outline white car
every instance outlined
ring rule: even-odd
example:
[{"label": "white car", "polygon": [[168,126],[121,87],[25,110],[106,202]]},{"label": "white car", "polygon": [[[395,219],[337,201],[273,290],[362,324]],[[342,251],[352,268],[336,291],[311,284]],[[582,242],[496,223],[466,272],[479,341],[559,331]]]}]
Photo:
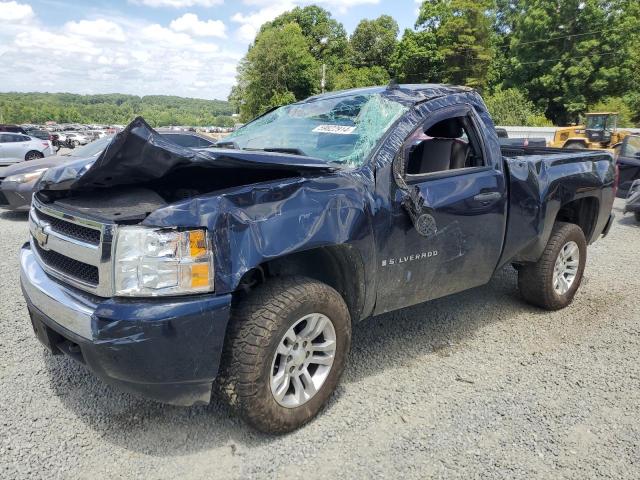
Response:
[{"label": "white car", "polygon": [[55,151],[52,144],[49,140],[43,140],[25,135],[24,134],[0,132],[0,165],[8,165],[20,162],[38,159],[54,155]]},{"label": "white car", "polygon": [[79,133],[73,132],[67,132],[66,134],[66,138],[67,142],[70,142],[75,146],[85,145],[90,142],[90,139],[86,136]]}]

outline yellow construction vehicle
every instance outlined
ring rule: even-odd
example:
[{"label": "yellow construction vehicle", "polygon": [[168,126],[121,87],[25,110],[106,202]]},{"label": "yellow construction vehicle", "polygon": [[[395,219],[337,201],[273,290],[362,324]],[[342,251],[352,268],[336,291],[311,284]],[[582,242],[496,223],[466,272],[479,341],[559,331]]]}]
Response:
[{"label": "yellow construction vehicle", "polygon": [[617,130],[618,113],[614,112],[595,112],[586,114],[586,126],[580,126],[562,127],[556,130],[554,139],[550,146],[558,148],[587,149],[601,149],[612,150],[615,145],[623,141],[625,137],[632,133],[627,131]]}]

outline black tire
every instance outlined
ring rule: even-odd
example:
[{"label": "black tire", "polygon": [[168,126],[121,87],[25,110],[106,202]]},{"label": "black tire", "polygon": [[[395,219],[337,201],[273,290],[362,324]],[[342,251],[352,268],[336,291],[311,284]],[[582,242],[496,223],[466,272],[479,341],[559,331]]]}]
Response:
[{"label": "black tire", "polygon": [[29,161],[44,158],[44,156],[41,152],[35,151],[29,151],[25,156],[25,161]]},{"label": "black tire", "polygon": [[[572,223],[557,222],[554,226],[550,237],[541,257],[536,263],[525,264],[518,270],[518,284],[521,294],[527,302],[548,310],[556,310],[564,308],[571,303],[582,280],[587,257],[587,246],[584,234],[580,227]],[[555,291],[553,284],[553,276],[556,260],[562,248],[570,241],[574,241],[578,246],[580,258],[576,276],[568,291],[562,295]]]},{"label": "black tire", "polygon": [[634,215],[636,221],[640,222],[640,212],[635,212]]},{"label": "black tire", "polygon": [[[348,309],[340,294],[326,284],[304,277],[284,277],[270,280],[251,291],[233,307],[225,343],[220,378],[223,395],[247,423],[258,430],[268,433],[285,433],[296,429],[313,419],[326,403],[335,389],[344,369],[351,342],[351,323]],[[275,399],[270,386],[273,360],[278,346],[288,329],[305,315],[318,312],[326,315],[332,322],[336,336],[336,347],[334,360],[328,375],[315,395],[298,407],[288,408],[279,404]]]}]

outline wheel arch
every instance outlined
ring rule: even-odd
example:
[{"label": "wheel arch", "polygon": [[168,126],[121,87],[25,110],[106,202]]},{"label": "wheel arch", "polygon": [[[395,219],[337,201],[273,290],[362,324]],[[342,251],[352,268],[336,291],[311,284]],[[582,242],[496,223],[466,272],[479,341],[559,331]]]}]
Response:
[{"label": "wheel arch", "polygon": [[559,221],[578,225],[582,230],[588,243],[590,243],[594,233],[598,218],[600,203],[599,198],[592,196],[577,199],[566,203],[561,206],[556,215],[555,222]]},{"label": "wheel arch", "polygon": [[242,277],[234,294],[240,294],[273,277],[292,276],[303,276],[315,279],[332,287],[340,294],[348,307],[352,322],[356,322],[365,316],[365,300],[366,294],[364,262],[358,250],[353,246],[346,244],[339,244],[320,247],[288,254],[265,262],[249,270]]}]

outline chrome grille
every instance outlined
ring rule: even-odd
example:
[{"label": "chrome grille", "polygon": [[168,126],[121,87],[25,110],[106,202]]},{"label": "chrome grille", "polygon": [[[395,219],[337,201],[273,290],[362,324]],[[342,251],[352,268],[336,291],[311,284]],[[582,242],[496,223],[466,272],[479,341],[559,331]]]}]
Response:
[{"label": "chrome grille", "polygon": [[38,256],[45,264],[59,272],[77,280],[81,281],[90,285],[97,286],[99,283],[99,272],[96,266],[90,265],[65,256],[57,252],[44,250],[36,243],[35,247]]},{"label": "chrome grille", "polygon": [[48,274],[70,285],[99,296],[108,297],[113,296],[112,268],[111,261],[113,240],[116,228],[115,224],[102,223],[86,218],[80,217],[55,205],[45,205],[34,196],[29,220],[30,242],[38,262]]},{"label": "chrome grille", "polygon": [[53,231],[69,237],[95,245],[99,245],[100,242],[101,232],[98,230],[90,228],[58,218],[46,214],[40,211],[36,214],[40,220],[44,220],[50,224]]}]

